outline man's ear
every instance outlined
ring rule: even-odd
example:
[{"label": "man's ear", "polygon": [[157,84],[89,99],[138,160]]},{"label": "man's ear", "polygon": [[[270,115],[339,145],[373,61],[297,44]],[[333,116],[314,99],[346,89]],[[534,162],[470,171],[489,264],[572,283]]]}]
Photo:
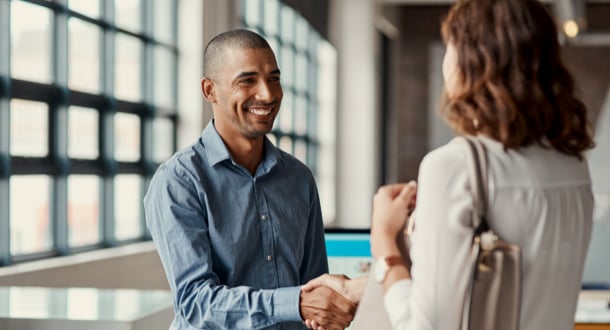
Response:
[{"label": "man's ear", "polygon": [[216,94],[214,82],[210,79],[206,77],[202,78],[201,83],[202,93],[205,99],[210,103],[216,103]]}]

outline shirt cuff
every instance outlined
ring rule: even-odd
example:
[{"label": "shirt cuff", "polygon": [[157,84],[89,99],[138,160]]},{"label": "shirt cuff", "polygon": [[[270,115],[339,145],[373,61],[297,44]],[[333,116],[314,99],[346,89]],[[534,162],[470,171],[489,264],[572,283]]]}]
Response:
[{"label": "shirt cuff", "polygon": [[384,296],[384,304],[388,313],[389,318],[393,328],[397,328],[397,325],[405,323],[410,318],[409,301],[412,290],[412,279],[404,279],[396,282],[387,290]]},{"label": "shirt cuff", "polygon": [[300,287],[286,287],[275,289],[273,296],[273,316],[275,320],[282,322],[291,321],[302,322],[299,305],[300,301]]}]

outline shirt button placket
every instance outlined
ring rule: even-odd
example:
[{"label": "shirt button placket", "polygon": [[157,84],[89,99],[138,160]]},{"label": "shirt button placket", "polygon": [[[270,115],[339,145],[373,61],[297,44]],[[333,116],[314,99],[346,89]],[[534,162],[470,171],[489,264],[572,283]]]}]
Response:
[{"label": "shirt button placket", "polygon": [[[262,214],[260,217],[260,218],[262,221],[266,221],[267,220],[267,216],[266,214]],[[267,261],[272,261],[273,258],[272,255],[267,255],[266,258]]]}]

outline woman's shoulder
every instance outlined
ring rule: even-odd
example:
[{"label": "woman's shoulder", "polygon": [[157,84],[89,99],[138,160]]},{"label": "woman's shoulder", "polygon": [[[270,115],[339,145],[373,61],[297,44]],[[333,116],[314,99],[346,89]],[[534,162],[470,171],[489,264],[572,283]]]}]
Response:
[{"label": "woman's shoulder", "polygon": [[444,145],[432,150],[425,155],[419,167],[419,175],[438,178],[441,176],[450,177],[454,177],[459,173],[467,173],[466,158],[467,152],[466,145],[456,137]]},{"label": "woman's shoulder", "polygon": [[422,161],[422,165],[433,166],[449,166],[456,165],[460,166],[466,159],[465,157],[466,153],[466,145],[462,142],[460,137],[455,137],[444,145],[436,148],[428,152],[424,157]]}]

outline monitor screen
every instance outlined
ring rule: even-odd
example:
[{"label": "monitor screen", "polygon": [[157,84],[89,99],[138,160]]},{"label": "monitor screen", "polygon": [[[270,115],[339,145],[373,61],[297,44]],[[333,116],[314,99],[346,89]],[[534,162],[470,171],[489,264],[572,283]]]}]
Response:
[{"label": "monitor screen", "polygon": [[363,276],[368,274],[370,269],[372,259],[370,249],[370,233],[368,229],[327,229],[325,234],[326,246],[328,256],[329,270],[330,274],[344,274],[351,278]]}]

